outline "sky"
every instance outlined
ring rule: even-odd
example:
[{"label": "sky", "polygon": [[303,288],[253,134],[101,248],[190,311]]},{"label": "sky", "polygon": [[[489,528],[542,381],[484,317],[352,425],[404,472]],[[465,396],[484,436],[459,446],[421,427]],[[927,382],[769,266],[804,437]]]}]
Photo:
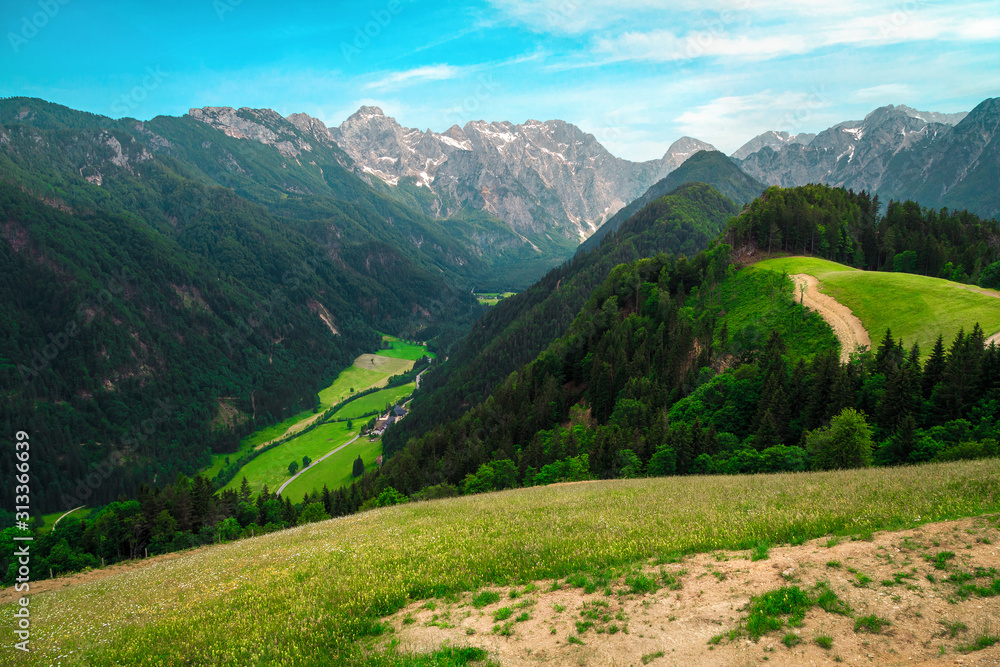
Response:
[{"label": "sky", "polygon": [[316,2],[245,0],[174,0],[167,2],[56,0],[3,0],[0,53],[0,97],[30,96],[117,118],[185,114],[191,107],[218,106],[271,108],[285,115],[302,111],[336,126],[363,105],[377,105],[405,126],[438,131],[472,120],[566,120],[595,135],[613,154],[636,161],[657,158],[680,136],[695,136],[728,153],[763,131],[817,132],[844,120],[860,119],[879,105],[904,104],[925,111],[967,111],[986,98],[1000,95],[1000,0],[953,3],[927,0],[502,0],[393,0]]}]

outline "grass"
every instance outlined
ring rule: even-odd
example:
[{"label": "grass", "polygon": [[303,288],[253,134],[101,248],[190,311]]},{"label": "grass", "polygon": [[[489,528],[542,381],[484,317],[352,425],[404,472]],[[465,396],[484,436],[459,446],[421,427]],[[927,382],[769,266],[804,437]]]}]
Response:
[{"label": "grass", "polygon": [[235,453],[221,454],[212,454],[211,463],[206,469],[202,470],[201,474],[209,479],[214,478],[227,464],[226,459],[236,460],[242,455],[251,451],[259,445],[281,437],[287,430],[302,421],[316,416],[313,410],[306,410],[277,423],[254,432],[241,440],[239,449]]},{"label": "grass", "polygon": [[391,349],[381,349],[377,354],[388,357],[417,361],[425,356],[435,358],[435,354],[427,351],[426,346],[402,341],[397,338],[383,334],[383,341],[391,344]]},{"label": "grass", "polygon": [[348,403],[334,413],[333,419],[356,419],[372,412],[381,412],[387,404],[394,404],[413,393],[416,383],[409,383],[404,385],[386,388],[361,397]]},{"label": "grass", "polygon": [[[40,534],[51,531],[55,522],[67,512],[65,510],[50,514],[42,515],[41,518],[43,522],[39,529]],[[83,516],[87,514],[87,508],[76,510],[72,516],[78,515]]]},{"label": "grass", "polygon": [[789,274],[806,273],[819,278],[821,290],[852,310],[868,331],[874,348],[881,341],[887,328],[891,328],[895,340],[902,338],[907,347],[918,342],[923,358],[929,355],[939,334],[943,335],[947,346],[962,327],[968,333],[978,321],[987,338],[1000,330],[1000,292],[991,291],[992,296],[975,291],[980,289],[941,279],[902,273],[861,271],[829,261],[805,257],[789,257],[762,261],[755,267]]},{"label": "grass", "polygon": [[271,491],[275,491],[281,483],[289,479],[288,465],[293,460],[298,462],[300,467],[304,455],[316,460],[336,447],[348,441],[357,433],[358,424],[353,431],[347,431],[346,422],[338,422],[319,425],[307,433],[295,438],[280,446],[264,452],[252,460],[223,488],[239,490],[243,476],[247,477],[252,489],[258,491],[265,482]]},{"label": "grass", "polygon": [[356,393],[360,392],[375,386],[384,385],[390,374],[380,369],[360,367],[356,359],[355,364],[343,370],[333,384],[319,393],[320,403],[327,407],[334,405]]},{"label": "grass", "polygon": [[855,622],[854,629],[855,632],[865,632],[873,634],[879,634],[884,627],[891,625],[890,621],[882,617],[873,614],[857,618]]},{"label": "grass", "polygon": [[502,297],[505,299],[515,295],[515,292],[505,292],[501,293],[497,292],[491,293],[476,293],[475,295],[478,301],[482,305],[496,305]]},{"label": "grass", "polygon": [[995,635],[993,634],[983,633],[970,643],[956,647],[959,652],[966,653],[979,650],[983,650],[992,646],[1000,642],[1000,636]]},{"label": "grass", "polygon": [[722,287],[722,306],[718,309],[725,312],[723,319],[728,329],[730,340],[736,342],[738,331],[749,327],[761,335],[772,329],[779,331],[788,348],[789,357],[794,361],[838,346],[838,342],[832,330],[818,314],[803,309],[794,298],[794,284],[787,277],[753,267],[746,267],[725,280]]},{"label": "grass", "polygon": [[[32,628],[32,653],[25,657],[8,643],[0,649],[0,664],[164,664],[399,665],[419,663],[392,648],[384,617],[435,590],[439,595],[569,577],[580,570],[603,571],[670,554],[749,548],[762,539],[778,545],[794,534],[813,538],[909,527],[928,522],[1000,511],[1000,470],[993,459],[907,467],[774,475],[689,477],[606,481],[556,487],[539,487],[389,507],[200,550],[148,567],[137,567],[113,576],[31,597],[32,615],[45,621]],[[13,627],[15,604],[0,606],[0,626]]]},{"label": "grass", "polygon": [[[362,355],[355,359],[354,364],[343,370],[332,384],[319,392],[320,413],[355,394],[377,386],[384,386],[392,376],[412,369],[416,352],[426,348],[400,341],[390,336],[384,336],[394,347],[399,344],[403,358],[388,356],[381,353]],[[238,452],[227,454],[213,454],[209,467],[200,472],[211,480],[227,465],[226,459],[235,460],[259,445],[281,437],[290,428],[317,415],[313,410],[307,410],[269,427],[261,429],[242,439]],[[350,403],[337,412],[337,416],[347,419],[384,407],[386,402],[393,402],[412,392],[415,385],[409,384],[368,395]],[[241,469],[225,488],[237,487],[245,474],[255,489],[273,477],[271,473],[261,474],[261,470],[274,468],[272,458],[266,463],[258,463],[258,456]],[[299,443],[300,438],[295,438],[277,448],[284,454],[274,454],[275,449],[262,455],[280,458],[286,454],[284,465],[285,470],[297,449],[312,447],[311,434],[305,434],[306,442]],[[319,451],[319,456],[329,452],[332,446]],[[308,453],[313,460],[319,457]],[[297,457],[301,464],[302,453]]]},{"label": "grass", "polygon": [[372,443],[365,437],[361,437],[355,442],[316,464],[285,488],[282,495],[291,498],[293,502],[299,502],[306,492],[321,491],[324,485],[331,491],[347,485],[354,479],[352,475],[354,462],[360,454],[366,470],[373,470],[377,456],[382,455],[382,445],[381,438]]}]

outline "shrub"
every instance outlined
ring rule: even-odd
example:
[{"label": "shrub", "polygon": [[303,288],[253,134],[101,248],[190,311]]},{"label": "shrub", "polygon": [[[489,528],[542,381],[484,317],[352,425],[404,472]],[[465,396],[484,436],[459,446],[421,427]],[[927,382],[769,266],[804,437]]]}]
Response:
[{"label": "shrub", "polygon": [[867,467],[872,464],[872,442],[871,429],[863,415],[851,408],[846,408],[834,418],[830,426],[806,433],[806,444],[812,459],[812,468],[819,470],[828,470]]}]

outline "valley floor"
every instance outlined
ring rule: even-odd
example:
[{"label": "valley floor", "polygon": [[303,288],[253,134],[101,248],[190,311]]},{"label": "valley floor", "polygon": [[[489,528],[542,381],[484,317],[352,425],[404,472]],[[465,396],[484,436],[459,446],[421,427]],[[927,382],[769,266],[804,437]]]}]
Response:
[{"label": "valley floor", "polygon": [[[995,516],[928,524],[912,530],[876,533],[871,541],[823,538],[800,545],[771,549],[767,559],[752,561],[750,551],[720,551],[689,556],[675,563],[643,566],[643,574],[663,588],[640,594],[627,586],[629,574],[589,593],[562,580],[537,581],[533,585],[490,589],[500,594],[500,600],[476,609],[470,592],[453,601],[418,601],[389,618],[402,649],[423,653],[444,645],[483,647],[500,665],[754,665],[879,664],[883,665],[1000,664],[1000,643],[975,652],[962,650],[981,636],[1000,633],[1000,607],[995,598],[961,597],[956,584],[944,581],[950,573],[1000,566],[1000,526]],[[749,598],[790,585],[809,591],[819,582],[828,582],[830,589],[853,610],[851,616],[829,613],[813,606],[800,628],[784,627],[753,641],[744,634],[731,640],[727,635],[746,618]],[[876,634],[854,631],[856,618],[875,614],[891,623]],[[830,649],[819,646],[815,639],[829,637]],[[943,552],[947,561],[928,560]],[[664,586],[664,573],[674,584]],[[942,562],[948,571],[935,567]]]}]

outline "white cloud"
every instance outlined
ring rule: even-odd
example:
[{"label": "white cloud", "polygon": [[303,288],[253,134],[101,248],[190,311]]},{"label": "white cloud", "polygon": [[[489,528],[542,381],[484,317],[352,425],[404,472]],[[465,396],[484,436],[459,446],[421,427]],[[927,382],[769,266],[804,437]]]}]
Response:
[{"label": "white cloud", "polygon": [[838,19],[801,17],[775,25],[763,24],[763,18],[746,22],[736,21],[735,14],[693,24],[684,29],[629,30],[610,37],[597,37],[594,41],[594,52],[612,62],[623,61],[671,62],[710,57],[743,61],[754,61],[808,53],[820,49],[839,46],[872,47],[920,41],[958,42],[989,41],[1000,38],[1000,2],[991,1],[965,6],[960,13],[949,7],[922,7],[917,1],[893,10],[846,13]]},{"label": "white cloud", "polygon": [[736,14],[754,13],[764,16],[838,16],[845,12],[872,11],[874,6],[892,7],[892,0],[872,0],[864,4],[858,0],[488,0],[507,19],[521,24],[534,31],[560,34],[577,34],[593,31],[605,31],[609,26],[627,24],[635,27],[648,25],[651,18],[676,23],[684,13],[694,16],[694,22],[705,21],[706,14],[713,16],[708,21],[731,21]]},{"label": "white cloud", "polygon": [[806,130],[819,120],[818,115],[831,106],[829,95],[819,88],[809,93],[797,92],[774,93],[768,90],[748,95],[719,97],[707,103],[684,112],[675,119],[679,129],[685,134],[711,142],[727,153],[731,153],[755,136],[769,130],[784,130],[794,134]]},{"label": "white cloud", "polygon": [[869,87],[858,90],[852,94],[850,98],[852,102],[863,102],[868,103],[873,102],[879,104],[885,103],[886,100],[895,100],[899,101],[910,99],[916,95],[916,90],[912,85],[899,83],[889,83]]},{"label": "white cloud", "polygon": [[364,85],[364,89],[393,89],[426,82],[447,80],[456,78],[463,74],[465,68],[442,64],[417,67],[412,69],[393,72]]}]

